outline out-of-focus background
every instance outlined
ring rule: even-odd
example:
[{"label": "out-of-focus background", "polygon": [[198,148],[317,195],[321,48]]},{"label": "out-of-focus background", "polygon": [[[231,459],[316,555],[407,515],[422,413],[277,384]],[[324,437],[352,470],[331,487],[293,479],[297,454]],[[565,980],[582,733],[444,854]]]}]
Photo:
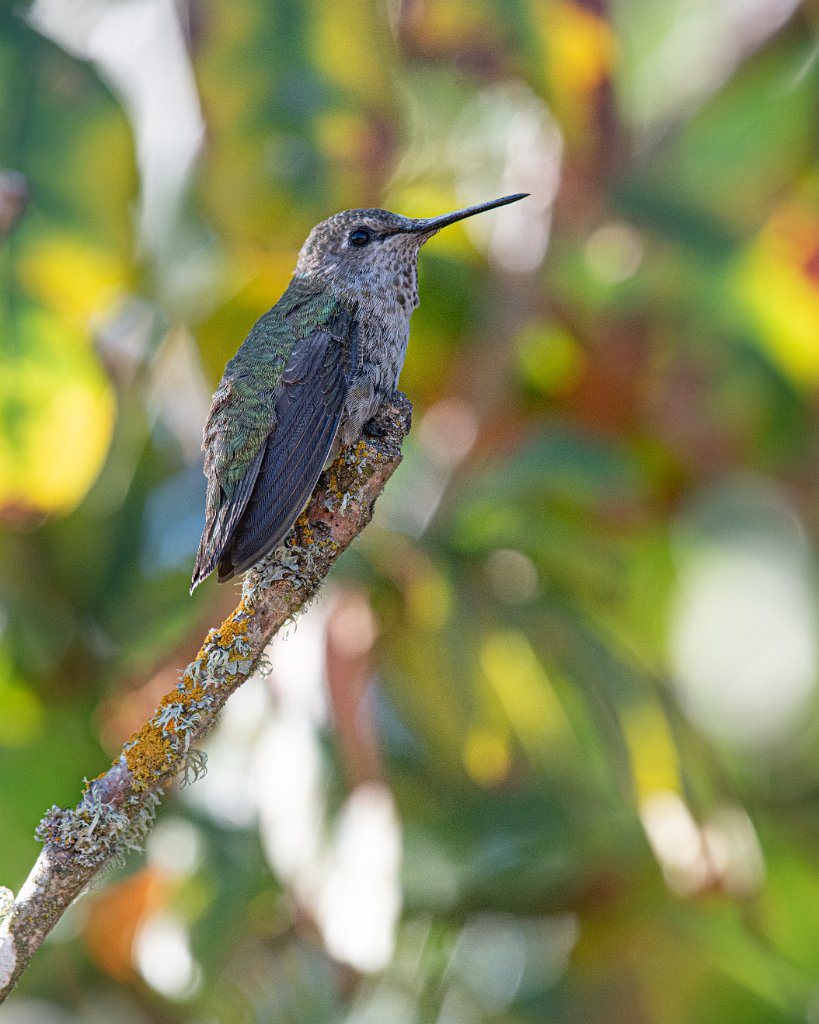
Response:
[{"label": "out-of-focus background", "polygon": [[208,743],[209,776],[166,800],[146,848],[69,912],[3,1009],[4,1022],[457,1024],[819,1022],[819,747],[816,548],[819,535],[819,5],[811,0],[417,0],[298,4],[275,0],[40,0],[0,5],[0,882],[17,888],[37,853],[32,830],[49,804],[70,805],[145,718],[237,596],[210,580],[191,599],[186,592],[203,512],[200,429],[225,361],[286,285],[302,240],[320,218],[355,205],[426,216],[522,190],[532,198],[447,230],[421,252],[420,295],[402,386],[416,407],[406,455],[370,526],[337,566],[321,600],[270,651],[271,673],[244,686]]}]

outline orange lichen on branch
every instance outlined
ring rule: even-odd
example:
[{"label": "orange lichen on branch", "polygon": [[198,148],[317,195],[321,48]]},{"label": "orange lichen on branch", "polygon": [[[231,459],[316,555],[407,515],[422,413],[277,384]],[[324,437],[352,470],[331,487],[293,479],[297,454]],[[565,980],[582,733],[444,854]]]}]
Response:
[{"label": "orange lichen on branch", "polygon": [[[243,611],[241,606],[224,622],[216,633],[214,640],[223,648],[229,648],[238,637],[247,635],[248,617],[252,613],[251,609]],[[200,650],[200,656],[204,653]]]},{"label": "orange lichen on branch", "polygon": [[306,511],[303,511],[295,522],[294,537],[294,545],[299,547],[312,546],[315,542],[315,535]]},{"label": "orange lichen on branch", "polygon": [[336,471],[332,469],[328,475],[328,487],[335,499],[339,501],[343,500],[343,493],[340,487]]},{"label": "orange lichen on branch", "polygon": [[205,705],[207,698],[205,688],[200,684],[193,681],[190,676],[184,676],[177,687],[163,697],[152,720],[155,724],[159,724],[157,720],[162,716],[162,731],[166,734],[172,734],[178,731],[189,731],[191,715],[195,713]]},{"label": "orange lichen on branch", "polygon": [[138,791],[149,788],[164,776],[168,775],[173,769],[177,754],[174,744],[161,728],[152,722],[148,722],[136,733],[131,738],[124,751],[124,756],[133,781],[133,788]]}]

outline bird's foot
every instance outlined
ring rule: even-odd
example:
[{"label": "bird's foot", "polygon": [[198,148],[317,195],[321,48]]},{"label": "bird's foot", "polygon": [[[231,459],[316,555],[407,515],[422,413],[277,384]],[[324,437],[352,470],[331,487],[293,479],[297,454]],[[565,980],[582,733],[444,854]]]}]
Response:
[{"label": "bird's foot", "polygon": [[363,425],[364,433],[373,438],[382,438],[386,436],[387,431],[386,427],[375,418],[372,418]]}]

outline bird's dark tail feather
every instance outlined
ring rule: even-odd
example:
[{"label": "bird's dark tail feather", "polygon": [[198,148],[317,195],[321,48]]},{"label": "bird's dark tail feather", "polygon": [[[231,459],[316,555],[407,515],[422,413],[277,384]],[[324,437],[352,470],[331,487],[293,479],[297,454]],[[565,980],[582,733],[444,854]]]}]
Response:
[{"label": "bird's dark tail feather", "polygon": [[218,551],[213,552],[212,548],[209,558],[204,542],[204,537],[197,553],[190,589],[190,594],[192,594],[196,588],[215,568],[219,557]]}]

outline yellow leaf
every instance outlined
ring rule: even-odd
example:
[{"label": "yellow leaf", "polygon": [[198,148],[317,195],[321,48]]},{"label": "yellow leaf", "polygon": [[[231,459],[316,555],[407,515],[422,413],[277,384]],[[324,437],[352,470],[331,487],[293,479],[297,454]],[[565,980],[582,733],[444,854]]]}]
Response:
[{"label": "yellow leaf", "polygon": [[65,236],[52,236],[30,247],[20,262],[19,270],[21,282],[28,292],[63,318],[84,329],[93,317],[110,305],[123,288],[125,273],[118,260],[107,251],[90,247],[84,242]]},{"label": "yellow leaf", "polygon": [[453,601],[451,590],[444,576],[433,570],[417,574],[409,584],[406,591],[407,613],[413,623],[425,629],[443,629],[451,614]]},{"label": "yellow leaf", "polygon": [[484,674],[496,693],[510,724],[532,761],[540,761],[554,753],[555,744],[564,739],[571,729],[550,680],[526,638],[516,630],[490,632],[480,647],[480,664]]},{"label": "yellow leaf", "polygon": [[654,793],[665,791],[679,793],[681,789],[677,752],[666,718],[658,704],[642,703],[623,713],[622,723],[630,755],[635,788],[641,802]]},{"label": "yellow leaf", "polygon": [[494,731],[472,728],[467,736],[463,751],[463,761],[469,775],[480,785],[491,787],[501,782],[509,775],[511,760],[508,738]]},{"label": "yellow leaf", "polygon": [[577,92],[588,92],[597,88],[602,81],[610,75],[614,64],[615,48],[614,38],[607,21],[571,2],[556,3],[550,19],[539,19],[547,38],[551,60],[550,77],[563,88],[569,88]]},{"label": "yellow leaf", "polygon": [[0,746],[13,748],[22,747],[32,742],[41,731],[43,720],[43,706],[36,692],[29,686],[20,680],[14,679],[9,671],[6,678],[0,678],[0,705],[3,709],[3,713],[0,717]]},{"label": "yellow leaf", "polygon": [[540,1],[534,4],[533,23],[540,27],[544,47],[548,55],[548,75],[552,97],[568,135],[584,143],[596,136],[600,128],[596,123],[596,92],[602,83],[611,76],[616,58],[616,44],[614,35],[606,20],[572,2],[567,0],[554,4],[546,18],[542,16]]},{"label": "yellow leaf", "polygon": [[15,339],[4,338],[0,365],[0,508],[20,508],[38,513],[68,512],[81,500],[99,472],[108,449],[113,428],[114,398],[108,383],[85,338],[43,310],[29,309],[17,319]]},{"label": "yellow leaf", "polygon": [[375,5],[360,3],[314,5],[314,16],[311,20],[314,31],[313,46],[316,62],[337,84],[371,105],[380,97],[389,95],[391,83],[386,73],[389,63],[383,59],[383,53],[390,44],[386,19],[377,15]]},{"label": "yellow leaf", "polygon": [[759,329],[758,339],[771,359],[796,383],[813,387],[819,380],[819,220],[809,211],[789,204],[776,211],[740,263],[735,278],[737,292],[754,317]]}]

